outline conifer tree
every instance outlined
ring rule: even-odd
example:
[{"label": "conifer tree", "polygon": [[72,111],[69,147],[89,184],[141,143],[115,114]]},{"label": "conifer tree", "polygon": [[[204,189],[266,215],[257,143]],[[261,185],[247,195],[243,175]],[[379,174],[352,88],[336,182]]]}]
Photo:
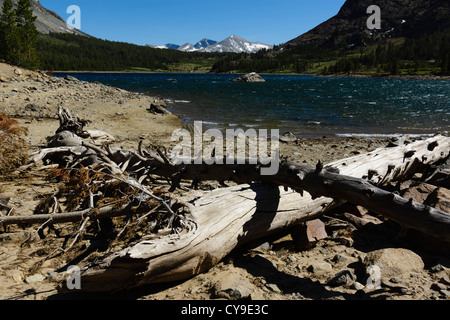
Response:
[{"label": "conifer tree", "polygon": [[29,0],[19,0],[17,9],[16,13],[17,25],[18,49],[18,54],[19,64],[31,68],[35,68],[37,63],[36,54],[35,50],[38,32],[34,24],[36,19],[33,15],[33,11]]},{"label": "conifer tree", "polygon": [[5,0],[2,7],[2,12],[0,16],[0,57],[10,62],[14,63],[16,59],[17,53],[18,42],[17,33],[17,26],[16,13],[13,9],[13,5],[11,0]]}]

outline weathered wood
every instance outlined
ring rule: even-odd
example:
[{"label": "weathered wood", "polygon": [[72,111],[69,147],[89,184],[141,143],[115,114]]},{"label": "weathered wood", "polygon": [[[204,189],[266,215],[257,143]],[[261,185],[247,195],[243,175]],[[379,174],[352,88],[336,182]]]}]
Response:
[{"label": "weathered wood", "polygon": [[[189,220],[191,225],[189,232],[140,242],[107,256],[97,264],[88,267],[82,274],[82,291],[108,291],[125,289],[148,284],[185,279],[208,269],[213,266],[236,247],[250,241],[318,217],[337,203],[347,200],[383,214],[407,226],[434,233],[448,240],[450,236],[450,214],[414,203],[378,188],[373,184],[397,181],[416,172],[419,166],[426,165],[448,157],[450,142],[448,138],[438,136],[432,140],[422,141],[403,147],[385,150],[381,149],[371,153],[337,161],[324,167],[339,170],[341,174],[325,171],[320,164],[315,168],[287,164],[281,165],[278,175],[261,177],[254,166],[247,165],[208,167],[197,165],[170,166],[166,163],[153,163],[153,169],[162,175],[179,173],[184,178],[238,180],[244,179],[270,182],[274,184],[254,184],[214,190],[187,204],[190,214]],[[302,193],[289,191],[275,185],[288,186],[295,190],[308,190]]]}]

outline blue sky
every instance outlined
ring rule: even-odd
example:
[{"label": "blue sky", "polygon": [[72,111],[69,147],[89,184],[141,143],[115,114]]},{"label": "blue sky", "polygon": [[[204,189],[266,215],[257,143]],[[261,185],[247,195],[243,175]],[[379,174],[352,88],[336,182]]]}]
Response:
[{"label": "blue sky", "polygon": [[278,44],[286,42],[311,29],[320,23],[335,15],[346,0],[223,0],[133,0],[129,1],[121,0],[39,0],[43,6],[59,14],[66,21],[71,14],[67,13],[67,8],[71,5],[78,5],[81,10],[81,30],[93,36],[103,39],[133,43],[141,45],[146,44],[152,44],[159,45],[167,43],[183,44],[187,42],[194,43],[204,38],[220,41],[233,34],[240,36],[251,41],[258,41],[269,44]]}]

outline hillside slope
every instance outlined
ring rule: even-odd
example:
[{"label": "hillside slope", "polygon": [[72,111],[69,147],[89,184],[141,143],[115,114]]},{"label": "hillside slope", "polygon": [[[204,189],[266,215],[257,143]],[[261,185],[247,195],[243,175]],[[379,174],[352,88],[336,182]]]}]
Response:
[{"label": "hillside slope", "polygon": [[[37,18],[35,23],[36,27],[39,32],[45,34],[52,33],[67,33],[79,35],[86,35],[86,34],[76,29],[70,30],[67,26],[66,22],[59,15],[52,11],[45,8],[40,4],[39,0],[31,0],[31,5],[33,9],[34,14]],[[14,7],[17,7],[18,0],[12,0]],[[0,11],[3,4],[4,0],[0,0]]]},{"label": "hillside slope", "polygon": [[[347,0],[339,11],[337,15],[322,23],[308,32],[296,38],[289,41],[280,47],[288,49],[306,44],[324,48],[329,48],[333,49],[347,45],[366,46],[376,43],[385,38],[398,38],[402,37],[411,38],[418,37],[427,34],[431,34],[438,31],[444,31],[450,29],[450,2],[441,0],[385,0],[381,1],[371,0]],[[367,8],[371,5],[376,5],[380,7],[381,11],[381,29],[368,30],[367,26],[367,19],[371,16],[367,12]]]}]

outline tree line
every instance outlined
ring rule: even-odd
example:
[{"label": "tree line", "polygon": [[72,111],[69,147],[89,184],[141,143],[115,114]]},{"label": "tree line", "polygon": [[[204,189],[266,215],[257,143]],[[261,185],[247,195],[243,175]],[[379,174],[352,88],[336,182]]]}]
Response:
[{"label": "tree line", "polygon": [[255,54],[240,54],[223,58],[214,65],[212,71],[217,72],[227,72],[231,71],[242,72],[283,72],[332,74],[364,72],[369,73],[383,73],[394,74],[407,73],[411,74],[422,73],[435,73],[443,75],[450,75],[450,31],[445,32],[439,32],[414,38],[407,38],[401,43],[390,40],[385,40],[371,47],[351,47],[332,49],[323,48],[306,45],[280,50],[276,46],[273,51],[262,51]]},{"label": "tree line", "polygon": [[38,37],[37,48],[41,68],[47,70],[54,70],[65,71],[70,70],[93,71],[122,71],[136,68],[154,71],[168,71],[172,65],[176,64],[189,63],[200,65],[208,59],[217,59],[219,56],[209,53],[192,53],[175,50],[165,49],[167,50],[159,49],[127,43],[110,41],[87,36],[59,33],[52,33],[48,35],[40,34]]},{"label": "tree line", "polygon": [[10,63],[30,68],[37,68],[38,62],[35,48],[38,32],[34,23],[37,17],[33,16],[33,11],[31,7],[30,0],[19,0],[15,10],[11,0],[5,0],[3,4],[0,16],[0,58],[5,60]]}]

